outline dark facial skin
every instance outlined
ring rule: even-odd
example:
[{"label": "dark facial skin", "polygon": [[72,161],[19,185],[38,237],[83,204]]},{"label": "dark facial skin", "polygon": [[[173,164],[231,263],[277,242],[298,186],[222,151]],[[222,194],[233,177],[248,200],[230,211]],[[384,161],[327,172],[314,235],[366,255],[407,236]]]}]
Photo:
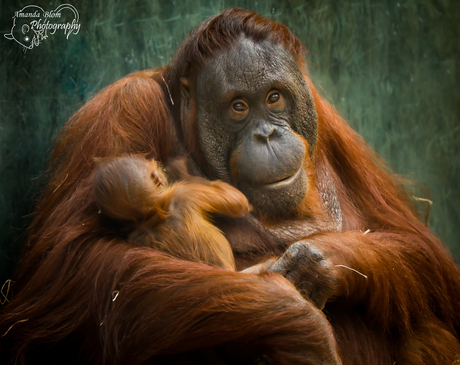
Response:
[{"label": "dark facial skin", "polygon": [[293,57],[281,46],[267,41],[256,43],[242,36],[235,45],[207,63],[198,73],[195,86],[196,116],[201,148],[208,163],[216,177],[234,185],[243,192],[258,213],[268,217],[287,217],[303,199],[307,190],[307,177],[304,163],[307,153],[313,153],[317,135],[317,118],[310,92],[300,69]]}]

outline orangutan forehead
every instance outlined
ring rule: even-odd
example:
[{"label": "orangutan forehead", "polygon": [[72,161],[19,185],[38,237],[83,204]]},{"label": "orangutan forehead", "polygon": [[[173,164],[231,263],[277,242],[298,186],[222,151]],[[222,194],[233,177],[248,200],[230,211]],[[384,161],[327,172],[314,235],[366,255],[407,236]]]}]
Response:
[{"label": "orangutan forehead", "polygon": [[226,93],[236,90],[250,92],[276,80],[286,82],[295,82],[295,80],[302,77],[302,73],[299,66],[292,55],[281,45],[273,43],[269,41],[256,42],[246,37],[242,36],[233,46],[219,54],[217,57],[211,60],[202,68],[198,74],[197,83],[197,88],[213,88],[215,92]]}]

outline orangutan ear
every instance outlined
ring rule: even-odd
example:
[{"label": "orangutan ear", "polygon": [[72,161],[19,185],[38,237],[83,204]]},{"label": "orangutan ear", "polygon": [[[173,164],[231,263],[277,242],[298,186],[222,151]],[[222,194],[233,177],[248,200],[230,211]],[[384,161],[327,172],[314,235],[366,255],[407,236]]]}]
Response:
[{"label": "orangutan ear", "polygon": [[184,78],[180,78],[181,103],[181,119],[182,121],[187,120],[190,115],[190,92],[189,81],[188,79],[183,77]]}]

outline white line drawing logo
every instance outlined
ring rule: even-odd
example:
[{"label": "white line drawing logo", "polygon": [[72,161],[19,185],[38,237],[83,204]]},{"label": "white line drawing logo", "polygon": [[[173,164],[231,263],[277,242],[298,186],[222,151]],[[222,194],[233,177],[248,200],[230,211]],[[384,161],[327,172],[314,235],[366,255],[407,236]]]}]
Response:
[{"label": "white line drawing logo", "polygon": [[[40,7],[36,5],[30,5],[26,6],[21,10],[14,13],[13,20],[13,25],[10,33],[4,35],[7,39],[16,41],[23,47],[24,51],[31,50],[34,46],[38,46],[50,35],[54,35],[58,30],[62,30],[68,39],[71,34],[78,34],[81,24],[79,24],[79,16],[78,12],[74,6],[70,4],[63,4],[58,6],[55,10],[49,11],[45,11]],[[64,19],[72,19],[71,22],[63,20]]]}]

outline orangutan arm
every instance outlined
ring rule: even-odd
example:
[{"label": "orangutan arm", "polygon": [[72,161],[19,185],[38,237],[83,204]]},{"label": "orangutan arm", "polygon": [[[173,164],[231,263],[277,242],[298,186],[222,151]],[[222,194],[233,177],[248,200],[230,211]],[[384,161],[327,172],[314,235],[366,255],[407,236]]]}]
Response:
[{"label": "orangutan arm", "polygon": [[[231,344],[234,354],[241,353],[243,361],[265,353],[276,363],[295,364],[338,363],[332,331],[323,314],[304,300],[286,280],[277,274],[254,275],[235,272],[177,259],[146,247],[137,247],[121,242],[101,240],[75,250],[52,250],[28,283],[33,290],[21,290],[3,317],[0,329],[10,343],[30,343],[33,354],[34,346],[53,346],[83,330],[89,347],[81,349],[97,357],[102,356],[101,360],[113,363],[141,363],[154,356],[174,354]],[[26,324],[17,322],[27,318]]]}]

